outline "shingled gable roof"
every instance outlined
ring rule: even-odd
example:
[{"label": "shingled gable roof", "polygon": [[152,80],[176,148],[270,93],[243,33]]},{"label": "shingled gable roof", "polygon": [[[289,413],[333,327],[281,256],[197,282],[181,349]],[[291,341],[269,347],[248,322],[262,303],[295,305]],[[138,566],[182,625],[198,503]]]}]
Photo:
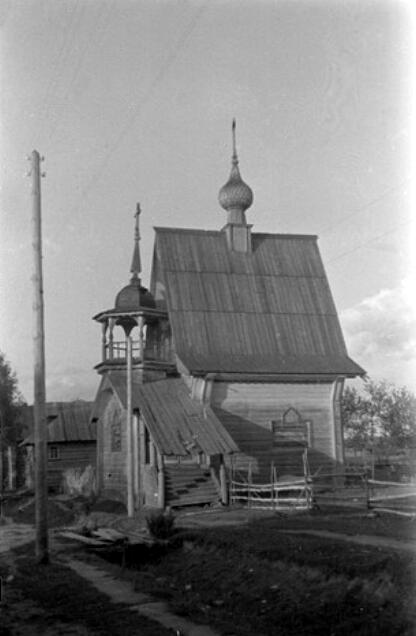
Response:
[{"label": "shingled gable roof", "polygon": [[[132,395],[133,403],[133,409],[139,410],[159,451],[165,455],[174,455],[187,456],[191,445],[210,455],[238,452],[238,448],[211,408],[191,398],[190,393],[182,378],[172,378],[160,380],[143,384],[133,377]],[[113,390],[116,394],[123,408],[127,409],[126,375],[125,371],[111,371],[103,378],[100,391]]]},{"label": "shingled gable roof", "polygon": [[151,288],[158,305],[167,307],[173,334],[176,354],[184,366],[191,372],[215,372],[273,374],[337,374],[351,376],[360,375],[365,372],[348,357],[340,325],[318,248],[316,236],[252,233],[252,252],[247,254],[228,250],[225,232],[169,228],[155,228],[156,236]]},{"label": "shingled gable roof", "polygon": [[[93,403],[85,401],[72,402],[46,403],[46,414],[48,422],[47,433],[47,441],[50,443],[96,441],[96,426],[95,422],[91,421],[90,415]],[[30,444],[34,444],[34,435],[32,432],[22,443],[22,445]],[[33,406],[27,407],[27,416],[32,422],[31,427],[33,431]]]}]

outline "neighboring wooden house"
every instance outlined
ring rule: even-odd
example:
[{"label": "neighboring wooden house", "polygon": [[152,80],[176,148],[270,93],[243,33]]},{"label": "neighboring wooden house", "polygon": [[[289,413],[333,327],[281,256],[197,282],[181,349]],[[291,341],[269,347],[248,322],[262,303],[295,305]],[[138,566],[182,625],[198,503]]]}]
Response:
[{"label": "neighboring wooden house", "polygon": [[[254,233],[244,214],[254,199],[251,190],[241,179],[235,147],[230,178],[220,191],[219,202],[227,213],[227,224],[219,231],[157,227],[150,290],[141,286],[137,219],[131,282],[117,296],[114,308],[94,316],[102,326],[102,362],[96,367],[102,378],[93,413],[97,425],[99,486],[103,494],[133,501],[134,508],[144,505],[182,505],[226,497],[227,475],[230,466],[244,474],[250,470],[256,481],[268,481],[272,463],[280,476],[303,474],[302,453],[307,446],[311,471],[334,471],[343,461],[343,444],[340,414],[340,402],[344,381],[365,372],[348,357],[338,318],[318,248],[316,236]],[[207,485],[210,474],[212,485],[210,492]]]},{"label": "neighboring wooden house", "polygon": [[[47,426],[47,473],[48,489],[57,491],[62,489],[63,485],[64,473],[70,469],[81,474],[89,465],[95,472],[96,464],[96,424],[90,420],[92,403],[80,400],[72,402],[58,402],[46,404]],[[33,433],[21,443],[26,449],[26,483],[28,487],[33,487],[34,438]],[[33,431],[33,407],[27,407],[27,419],[32,420],[31,428]]]}]

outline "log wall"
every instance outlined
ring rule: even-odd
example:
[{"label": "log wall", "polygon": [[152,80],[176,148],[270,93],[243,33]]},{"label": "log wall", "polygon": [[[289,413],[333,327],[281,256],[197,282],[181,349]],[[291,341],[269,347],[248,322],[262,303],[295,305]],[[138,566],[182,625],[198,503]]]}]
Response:
[{"label": "log wall", "polygon": [[64,442],[48,444],[48,447],[57,447],[59,455],[58,459],[48,459],[47,472],[48,487],[55,490],[61,489],[63,472],[68,469],[73,468],[84,470],[90,464],[95,470],[96,464],[96,441],[81,441],[79,442]]}]

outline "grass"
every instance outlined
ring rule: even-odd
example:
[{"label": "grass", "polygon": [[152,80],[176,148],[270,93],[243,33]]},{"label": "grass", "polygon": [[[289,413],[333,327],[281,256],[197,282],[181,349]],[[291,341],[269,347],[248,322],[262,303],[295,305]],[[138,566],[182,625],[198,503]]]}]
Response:
[{"label": "grass", "polygon": [[[322,636],[377,635],[401,636],[415,634],[415,606],[413,598],[416,558],[399,552],[325,539],[313,536],[283,535],[276,532],[284,525],[279,517],[254,521],[246,526],[208,529],[182,533],[181,541],[176,539],[176,548],[153,557],[145,564],[142,559],[129,564],[135,570],[135,583],[137,588],[169,600],[175,611],[191,617],[195,621],[209,623],[225,635],[246,636],[275,636],[316,635]],[[290,522],[309,527],[309,520],[304,517]],[[335,517],[334,525],[341,523],[342,517]]]},{"label": "grass", "polygon": [[[169,601],[173,611],[189,617],[196,622],[208,624],[225,636],[346,636],[352,634],[360,636],[413,636],[416,632],[416,608],[414,598],[416,567],[416,556],[385,548],[378,548],[308,535],[282,534],[279,529],[320,529],[349,534],[365,534],[409,540],[415,538],[415,521],[387,516],[374,517],[343,509],[292,515],[275,515],[254,519],[246,525],[177,530],[170,545],[130,548],[127,553],[127,567],[125,574],[139,590]],[[46,569],[35,568],[26,546],[17,551],[17,575],[11,586],[12,594],[21,594],[47,612],[49,623],[79,621],[85,623],[89,632],[102,634],[137,633],[141,628],[141,619],[119,605],[114,604],[61,564],[54,564]],[[120,575],[121,554],[112,552],[101,565]],[[164,634],[160,625],[152,632],[153,624],[145,624],[142,634]],[[77,548],[77,558],[98,559]],[[36,615],[34,620],[40,622],[40,634],[46,617]],[[29,516],[30,506],[24,512]]]},{"label": "grass", "polygon": [[[3,515],[6,517],[11,517],[15,523],[35,524],[35,501],[33,496],[25,496],[17,499],[6,499],[3,503]],[[59,504],[49,497],[47,504],[48,526],[52,528],[58,527],[64,525],[68,525],[74,521],[74,511]]]},{"label": "grass", "polygon": [[[19,549],[19,556],[15,558],[13,566],[14,580],[6,586],[5,604],[1,606],[1,618],[0,635],[5,636],[16,634],[44,634],[60,636],[67,629],[82,625],[88,634],[107,636],[118,634],[129,636],[135,636],[139,633],[145,636],[163,636],[172,632],[130,610],[123,604],[110,602],[107,596],[101,593],[65,565],[56,562],[46,566],[38,566],[30,555],[33,551],[33,545]],[[10,568],[0,561],[0,574],[7,575]]]},{"label": "grass", "polygon": [[279,517],[279,524],[281,528],[293,529],[304,528],[331,531],[346,534],[359,534],[388,537],[406,540],[416,540],[416,521],[411,519],[388,514],[377,514],[342,508],[323,508],[322,511],[318,511],[293,515],[283,515]]}]

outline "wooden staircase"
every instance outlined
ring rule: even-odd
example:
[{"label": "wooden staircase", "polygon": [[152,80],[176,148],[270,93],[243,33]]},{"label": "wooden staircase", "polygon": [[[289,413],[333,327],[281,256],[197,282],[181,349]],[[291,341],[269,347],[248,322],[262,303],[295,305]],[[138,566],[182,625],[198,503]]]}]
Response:
[{"label": "wooden staircase", "polygon": [[182,465],[178,464],[165,465],[165,490],[166,504],[173,507],[177,507],[195,505],[216,503],[219,499],[219,494],[215,484],[211,476],[210,470],[202,467],[197,464]]}]

